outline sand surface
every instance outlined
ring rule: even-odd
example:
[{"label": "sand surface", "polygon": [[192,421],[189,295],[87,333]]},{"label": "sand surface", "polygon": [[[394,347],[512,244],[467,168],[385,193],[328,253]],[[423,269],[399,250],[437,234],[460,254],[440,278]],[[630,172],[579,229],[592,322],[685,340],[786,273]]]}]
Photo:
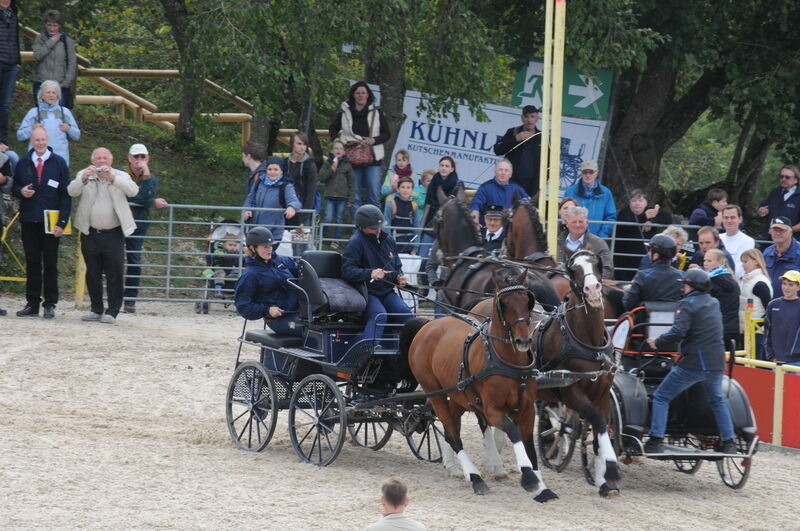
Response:
[{"label": "sand surface", "polygon": [[[114,326],[79,321],[80,312],[61,306],[54,321],[0,317],[0,527],[130,528],[361,529],[379,516],[379,488],[384,478],[395,474],[407,481],[412,499],[408,514],[435,529],[634,528],[797,529],[797,520],[786,515],[798,497],[800,454],[765,448],[756,455],[748,484],[740,492],[724,487],[713,464],[707,462],[694,477],[677,472],[671,463],[640,460],[623,467],[622,496],[614,500],[601,499],[584,480],[577,456],[563,474],[544,469],[545,483],[562,498],[542,506],[518,486],[518,473],[503,482],[488,480],[492,491],[485,497],[474,496],[468,483],[450,477],[441,466],[415,460],[401,435],[396,433],[385,449],[375,452],[347,443],[335,463],[321,469],[299,461],[289,441],[286,412],[281,412],[274,438],[263,453],[249,453],[234,447],[225,425],[225,392],[233,368],[242,320],[216,304],[209,315],[197,315],[188,304],[141,303],[137,315],[122,314]],[[481,439],[474,417],[465,417],[465,446],[480,469],[483,463]],[[20,309],[19,301],[0,297],[0,308]],[[503,453],[509,470],[515,467],[509,446]],[[257,358],[257,351],[249,350],[246,357]]]}]

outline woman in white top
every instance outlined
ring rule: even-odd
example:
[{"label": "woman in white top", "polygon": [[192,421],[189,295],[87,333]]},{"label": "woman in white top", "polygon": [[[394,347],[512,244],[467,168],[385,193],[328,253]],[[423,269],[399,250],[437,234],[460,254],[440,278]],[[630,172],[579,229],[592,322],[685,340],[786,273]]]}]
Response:
[{"label": "woman in white top", "polygon": [[[744,272],[743,278],[740,283],[741,288],[740,297],[740,331],[744,332],[744,317],[748,298],[753,301],[752,319],[760,319],[764,317],[766,308],[773,296],[771,283],[761,251],[754,249],[743,251],[740,258]],[[764,360],[764,334],[760,329],[756,334],[756,351],[757,359]]]}]

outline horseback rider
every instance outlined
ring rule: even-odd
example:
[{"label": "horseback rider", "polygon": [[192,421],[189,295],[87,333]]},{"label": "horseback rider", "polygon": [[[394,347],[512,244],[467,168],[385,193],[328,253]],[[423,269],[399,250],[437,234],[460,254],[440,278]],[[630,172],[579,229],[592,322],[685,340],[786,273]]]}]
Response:
[{"label": "horseback rider", "polygon": [[667,422],[669,403],[682,392],[698,382],[702,382],[710,406],[720,431],[720,452],[728,454],[738,453],[731,416],[722,391],[723,372],[725,365],[722,318],[719,302],[708,293],[712,284],[707,273],[699,269],[690,269],[681,280],[684,297],[679,303],[674,322],[669,331],[657,338],[651,338],[646,341],[651,347],[660,351],[670,351],[680,347],[681,359],[671,370],[655,391],[653,395],[649,438],[644,447],[645,454],[663,454],[663,439]]},{"label": "horseback rider", "polygon": [[664,234],[656,234],[646,245],[651,262],[653,267],[637,272],[629,288],[624,295],[622,301],[625,310],[629,311],[637,307],[644,301],[678,301],[681,297],[680,281],[682,277],[681,272],[670,265],[677,252],[677,245],[674,239]]},{"label": "horseback rider", "polygon": [[383,214],[378,207],[368,204],[360,207],[355,214],[355,225],[357,229],[347,243],[342,256],[342,279],[352,283],[366,283],[368,290],[368,298],[366,312],[366,324],[363,335],[364,339],[378,339],[383,336],[386,314],[390,312],[392,321],[404,323],[413,317],[410,309],[392,287],[394,283],[401,287],[406,286],[406,278],[402,271],[402,265],[398,255],[396,242],[389,233],[383,231],[385,220]]}]

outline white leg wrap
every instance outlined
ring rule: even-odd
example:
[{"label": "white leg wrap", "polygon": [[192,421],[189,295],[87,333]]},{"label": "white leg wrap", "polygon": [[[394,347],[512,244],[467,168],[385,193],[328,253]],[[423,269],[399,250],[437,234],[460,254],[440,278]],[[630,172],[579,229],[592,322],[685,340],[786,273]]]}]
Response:
[{"label": "white leg wrap", "polygon": [[480,472],[478,470],[472,462],[464,450],[463,449],[457,453],[457,457],[462,467],[464,474],[465,480],[470,480],[470,475],[473,474],[480,476]]},{"label": "white leg wrap", "polygon": [[493,428],[489,428],[493,431],[495,444],[498,453],[500,453],[504,447],[505,444],[508,438],[504,431],[499,429]]},{"label": "white leg wrap", "polygon": [[604,432],[598,436],[599,452],[599,457],[605,461],[609,461],[616,462],[617,458],[613,449],[608,433]]},{"label": "white leg wrap", "polygon": [[442,447],[442,464],[452,477],[462,477],[462,471],[460,466],[457,461],[456,456],[454,452],[448,443],[443,442]]},{"label": "white leg wrap", "polygon": [[485,449],[486,465],[493,476],[505,476],[506,472],[503,465],[502,459],[499,453],[496,445],[497,437],[497,433],[501,431],[490,427],[484,432],[483,444]]},{"label": "white leg wrap", "polygon": [[543,479],[542,476],[541,471],[537,470],[532,471],[535,473],[539,481],[538,486],[538,488],[534,494],[534,497],[537,496],[543,491],[547,488]]},{"label": "white leg wrap", "polygon": [[532,469],[532,464],[528,456],[523,443],[519,441],[515,443],[514,442],[513,447],[517,463],[517,469],[521,472],[522,468],[527,467]]},{"label": "white leg wrap", "polygon": [[606,466],[606,461],[600,456],[595,456],[594,461],[594,476],[595,486],[599,487],[606,482],[605,478]]}]

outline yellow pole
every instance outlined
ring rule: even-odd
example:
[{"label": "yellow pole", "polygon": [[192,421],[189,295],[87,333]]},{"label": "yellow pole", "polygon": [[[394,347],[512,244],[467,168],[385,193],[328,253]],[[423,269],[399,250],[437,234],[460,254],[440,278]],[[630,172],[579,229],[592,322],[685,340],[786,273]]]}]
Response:
[{"label": "yellow pole", "polygon": [[548,171],[550,132],[551,81],[553,36],[553,0],[547,0],[545,18],[545,43],[543,65],[542,97],[541,118],[541,144],[540,167],[539,197],[538,204],[540,220],[543,224],[547,224],[546,213],[547,190],[549,190]]},{"label": "yellow pole", "polygon": [[560,179],[560,155],[561,133],[563,74],[565,31],[566,0],[555,0],[554,44],[553,59],[552,106],[551,116],[552,120],[549,159],[549,195],[548,200],[549,206],[547,214],[548,247],[554,254],[557,247],[557,216],[558,194]]},{"label": "yellow pole", "polygon": [[784,381],[784,371],[782,365],[776,365],[774,369],[775,372],[774,387],[773,417],[772,436],[771,444],[776,445],[782,445],[782,431],[783,409]]},{"label": "yellow pole", "polygon": [[747,299],[744,320],[744,348],[747,358],[754,359],[756,358],[755,351],[754,323],[752,321],[753,303],[753,299]]},{"label": "yellow pole", "polygon": [[84,308],[83,300],[85,289],[86,267],[81,250],[81,234],[78,230],[78,243],[76,253],[75,288],[75,308]]}]

